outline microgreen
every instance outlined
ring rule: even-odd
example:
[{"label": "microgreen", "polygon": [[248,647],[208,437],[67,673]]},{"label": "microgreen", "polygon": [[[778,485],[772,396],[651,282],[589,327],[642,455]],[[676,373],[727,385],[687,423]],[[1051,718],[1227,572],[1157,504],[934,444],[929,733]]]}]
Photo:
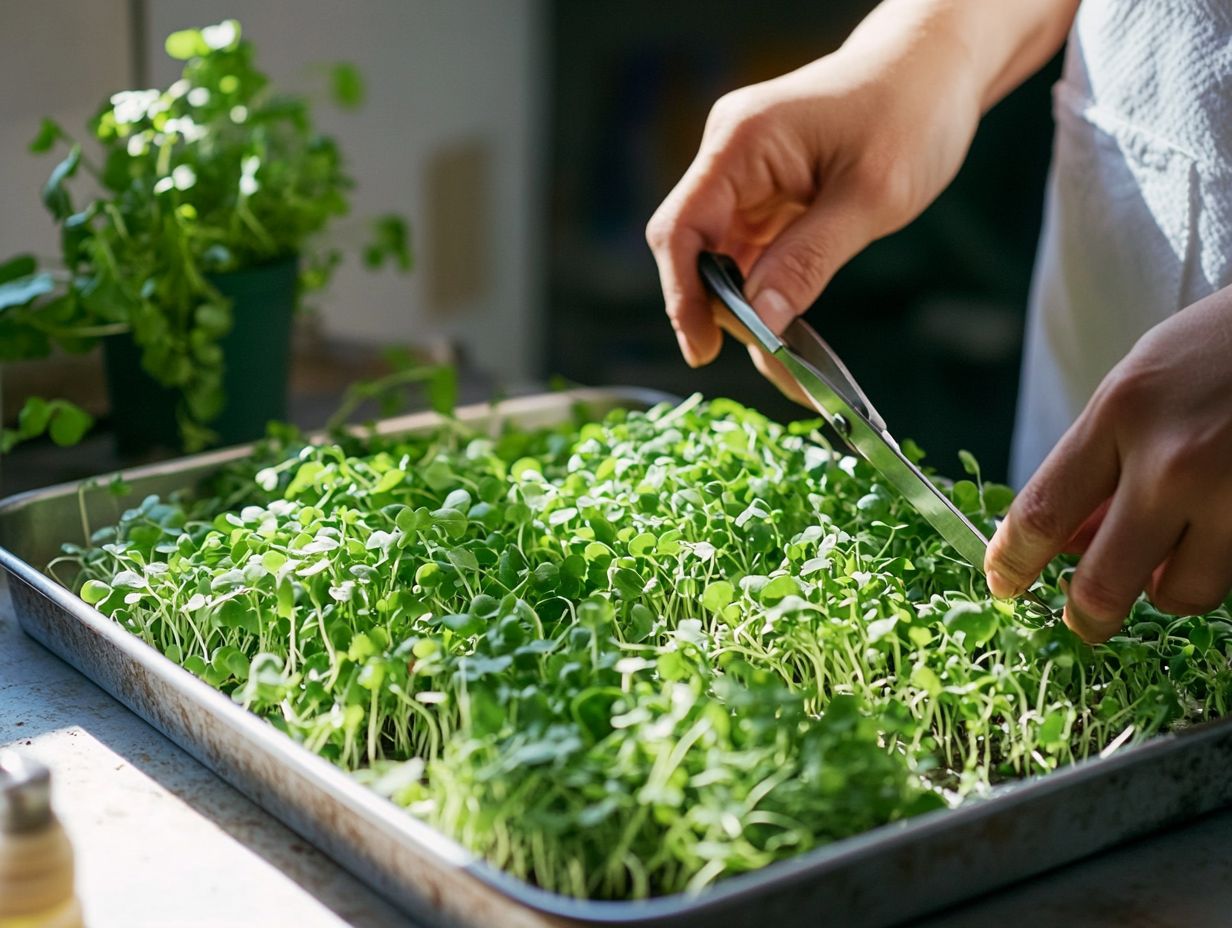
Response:
[{"label": "microgreen", "polygon": [[[151,497],[64,557],[78,565],[77,589],[86,601],[287,734],[511,873],[580,898],[631,898],[693,889],[858,832],[985,793],[996,784],[1134,743],[1168,727],[1225,714],[1232,694],[1232,620],[1225,606],[1209,617],[1176,619],[1139,602],[1124,633],[1093,649],[1059,625],[987,596],[983,580],[862,462],[831,453],[811,426],[782,427],[731,401],[694,399],[545,429],[476,433],[453,421],[415,437],[347,437],[313,446],[284,429],[251,459],[229,465],[206,486],[166,501]],[[977,482],[953,486],[954,500],[987,531],[1009,496],[965,460]],[[1055,598],[1059,567],[1044,578]]]}]

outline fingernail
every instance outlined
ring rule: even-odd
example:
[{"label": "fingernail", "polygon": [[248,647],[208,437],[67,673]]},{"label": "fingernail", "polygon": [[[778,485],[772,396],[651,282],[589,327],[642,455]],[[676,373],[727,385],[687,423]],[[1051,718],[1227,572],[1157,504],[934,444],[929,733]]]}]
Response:
[{"label": "fingernail", "polygon": [[767,289],[758,293],[752,300],[752,305],[759,315],[770,327],[775,333],[782,333],[797,315],[782,294],[773,289]]}]

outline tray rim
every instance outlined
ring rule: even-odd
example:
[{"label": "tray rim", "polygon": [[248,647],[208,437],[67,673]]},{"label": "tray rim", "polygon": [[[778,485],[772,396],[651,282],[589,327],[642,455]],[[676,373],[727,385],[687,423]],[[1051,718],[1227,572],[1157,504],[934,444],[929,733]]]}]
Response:
[{"label": "tray rim", "polygon": [[[298,766],[315,785],[337,793],[371,813],[392,834],[412,842],[445,865],[458,867],[495,891],[538,914],[593,924],[626,925],[647,920],[702,915],[737,899],[813,879],[832,870],[1016,808],[1046,796],[1138,766],[1192,743],[1232,739],[1232,715],[1156,735],[1104,757],[1089,757],[1050,771],[1000,785],[984,796],[970,798],[962,804],[879,826],[747,872],[734,874],[695,893],[681,892],[639,900],[580,899],[548,891],[496,868],[440,830],[384,798],[243,707],[113,621],[14,552],[0,538],[0,567],[135,661],[182,697],[204,704],[232,728]],[[70,495],[119,474],[132,479],[172,476],[222,464],[250,455],[255,444],[246,444],[176,458],[16,493],[0,499],[0,518],[50,498]],[[581,388],[459,407],[457,414],[462,421],[493,415],[512,416],[550,395],[585,403],[587,399],[648,406],[679,398],[659,391],[639,387]],[[436,413],[413,413],[380,421],[375,431],[382,435],[409,433],[442,421]],[[156,729],[162,728],[83,670],[82,674]],[[14,611],[22,632],[38,641],[31,618]],[[205,767],[211,767],[177,737],[167,737]],[[228,776],[220,774],[229,786],[243,792]],[[1050,863],[1032,872],[1037,873],[1063,864]]]}]

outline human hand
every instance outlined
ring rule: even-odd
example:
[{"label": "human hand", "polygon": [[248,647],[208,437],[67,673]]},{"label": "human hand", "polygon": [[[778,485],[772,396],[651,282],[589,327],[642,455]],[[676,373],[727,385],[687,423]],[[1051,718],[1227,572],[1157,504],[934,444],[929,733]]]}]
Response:
[{"label": "human hand", "polygon": [[730,93],[716,103],[707,122],[699,152],[685,175],[650,220],[646,234],[657,261],[667,310],[684,357],[692,367],[707,363],[717,355],[722,338],[696,269],[697,253],[707,249],[732,255],[746,276],[746,293],[755,309],[778,332],[813,303],[836,269],[871,241],[900,227],[919,214],[954,176],[969,145],[980,112],[980,97],[964,69],[938,60],[955,52],[940,41],[909,55],[887,52],[882,57],[846,48],[787,75]]},{"label": "human hand", "polygon": [[984,566],[993,595],[1011,597],[1023,591],[1054,556],[1067,548],[1084,552],[1069,584],[1064,619],[1087,642],[1105,641],[1118,631],[1138,595],[1145,590],[1159,609],[1179,615],[1202,614],[1217,607],[1232,588],[1232,345],[1232,287],[1198,302],[1151,329],[1106,377],[1082,413],[1015,500],[989,546]]}]

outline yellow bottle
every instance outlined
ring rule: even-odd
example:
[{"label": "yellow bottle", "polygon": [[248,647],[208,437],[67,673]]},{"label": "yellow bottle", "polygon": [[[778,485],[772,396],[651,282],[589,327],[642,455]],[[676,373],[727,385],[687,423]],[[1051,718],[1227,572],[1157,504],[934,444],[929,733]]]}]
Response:
[{"label": "yellow bottle", "polygon": [[83,928],[82,912],[74,889],[74,870],[71,844],[50,805],[50,772],[41,763],[10,750],[0,751],[0,928]]}]

